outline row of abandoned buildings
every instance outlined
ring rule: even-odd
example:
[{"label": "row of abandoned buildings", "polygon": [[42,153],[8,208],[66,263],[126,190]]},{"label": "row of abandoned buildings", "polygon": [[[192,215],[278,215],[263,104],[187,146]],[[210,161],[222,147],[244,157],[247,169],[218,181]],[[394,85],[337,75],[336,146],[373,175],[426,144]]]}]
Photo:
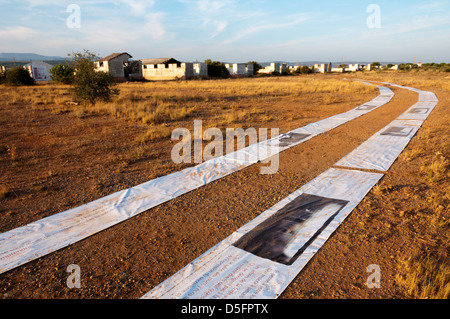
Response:
[{"label": "row of abandoned buildings", "polygon": [[[123,53],[115,53],[105,57],[95,62],[95,67],[97,71],[103,71],[111,74],[117,80],[137,80],[141,79],[150,80],[161,80],[184,79],[199,77],[208,77],[208,67],[206,63],[198,62],[181,62],[173,58],[144,59],[138,60],[129,60],[133,57],[125,52]],[[251,63],[236,63],[232,64],[225,64],[231,76],[240,76],[242,77],[254,75],[254,65]]]},{"label": "row of abandoned buildings", "polygon": [[[102,71],[110,73],[118,80],[131,80],[135,79],[160,80],[182,79],[208,76],[208,67],[206,63],[196,62],[187,63],[178,61],[173,58],[130,60],[132,56],[125,52],[123,53],[115,53],[105,57],[95,62],[95,66],[98,71]],[[328,64],[316,64],[311,68],[314,73],[327,73],[336,72],[340,73],[367,70],[371,71],[373,69],[372,65],[351,64],[346,67],[333,68],[331,62]],[[224,63],[230,75],[239,77],[252,76],[254,73],[254,63]],[[267,74],[285,74],[289,69],[294,70],[295,66],[289,66],[285,63],[272,62],[266,67],[258,70],[258,73]]]},{"label": "row of abandoned buildings", "polygon": [[[207,63],[199,62],[181,62],[173,58],[144,59],[136,60],[132,60],[132,56],[126,52],[110,54],[109,55],[94,62],[95,70],[109,73],[118,81],[143,80],[165,80],[199,78],[203,78],[208,76],[208,67]],[[316,64],[310,68],[314,73],[351,72],[366,70],[373,70],[371,65],[350,64],[350,66],[334,68],[330,62],[329,64]],[[31,76],[37,81],[51,81],[50,74],[51,65],[42,61],[32,61],[23,67],[29,71]],[[231,77],[245,77],[254,75],[254,63],[224,63]],[[256,72],[263,74],[283,74],[294,70],[299,66],[289,66],[285,63],[273,62]]]}]

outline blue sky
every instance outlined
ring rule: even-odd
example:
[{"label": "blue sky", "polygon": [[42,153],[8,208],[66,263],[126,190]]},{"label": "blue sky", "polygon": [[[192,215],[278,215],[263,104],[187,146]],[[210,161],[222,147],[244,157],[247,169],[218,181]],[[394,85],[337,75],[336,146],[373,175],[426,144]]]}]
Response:
[{"label": "blue sky", "polygon": [[[86,49],[103,56],[116,52],[128,52],[135,58],[174,57],[183,61],[202,61],[208,58],[227,62],[268,61],[281,60],[294,62],[315,60],[326,61],[354,60],[365,61],[382,61],[423,62],[450,62],[450,1],[439,0],[379,1],[337,1],[319,0],[315,1],[223,0],[118,0],[114,1],[94,0],[81,1],[73,0],[0,0],[0,52],[21,52],[65,56],[69,53]],[[65,11],[70,3],[80,7],[80,28],[69,28],[66,21],[72,13]],[[366,10],[373,3],[380,9],[380,28],[371,27],[367,22],[375,12]]]}]

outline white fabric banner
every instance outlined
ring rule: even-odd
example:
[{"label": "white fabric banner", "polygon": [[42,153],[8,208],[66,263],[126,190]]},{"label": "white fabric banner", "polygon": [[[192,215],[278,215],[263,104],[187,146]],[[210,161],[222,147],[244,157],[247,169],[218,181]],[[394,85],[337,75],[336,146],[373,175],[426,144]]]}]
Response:
[{"label": "white fabric banner", "polygon": [[424,102],[419,102],[415,104],[409,109],[397,118],[399,119],[406,120],[422,120],[422,121],[426,120],[429,115],[437,104],[439,102],[431,101],[422,101]]},{"label": "white fabric banner", "polygon": [[422,124],[422,121],[408,121],[394,120],[394,121],[371,137],[365,142],[335,164],[337,166],[362,169],[366,169],[382,171],[387,171],[402,152],[416,133]]},{"label": "white fabric banner", "polygon": [[385,87],[379,87],[380,95],[373,100],[353,110],[332,117],[259,143],[237,151],[208,161],[193,167],[165,176],[150,181],[132,188],[121,191],[92,202],[40,220],[4,233],[0,234],[0,274],[52,252],[65,247],[128,219],[147,210],[202,186],[277,154],[282,151],[299,144],[317,135],[332,129],[371,111],[389,102],[395,94]]},{"label": "white fabric banner", "polygon": [[176,299],[184,298],[199,299],[252,299],[277,298],[349,214],[383,175],[381,174],[331,168],[241,228],[146,294],[141,298]]}]

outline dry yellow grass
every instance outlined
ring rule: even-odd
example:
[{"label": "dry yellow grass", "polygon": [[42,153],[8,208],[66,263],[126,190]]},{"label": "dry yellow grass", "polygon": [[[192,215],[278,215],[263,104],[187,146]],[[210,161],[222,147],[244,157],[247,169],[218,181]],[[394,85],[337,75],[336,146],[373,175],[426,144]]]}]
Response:
[{"label": "dry yellow grass", "polygon": [[141,144],[145,144],[146,142],[153,141],[160,138],[165,138],[170,137],[172,133],[172,129],[167,127],[150,127],[144,135],[138,136],[135,140],[136,143]]},{"label": "dry yellow grass", "polygon": [[[234,79],[207,81],[178,81],[134,83],[123,83],[116,85],[121,93],[109,102],[99,102],[94,105],[69,105],[71,98],[66,85],[39,85],[32,87],[22,87],[16,88],[0,87],[0,93],[7,97],[6,104],[11,105],[32,104],[35,109],[45,108],[56,114],[69,112],[76,117],[81,118],[90,113],[107,115],[126,120],[156,126],[186,119],[203,110],[203,117],[206,112],[213,114],[209,126],[235,125],[244,123],[250,118],[262,121],[271,121],[271,115],[258,109],[257,105],[265,102],[269,99],[289,97],[293,99],[307,96],[324,106],[346,101],[346,96],[362,94],[375,94],[377,88],[360,83],[332,77],[317,78],[316,76],[291,76],[285,77]],[[286,120],[292,120],[296,117],[292,114],[286,114]]]},{"label": "dry yellow grass", "polygon": [[425,152],[422,148],[418,148],[420,149],[414,149],[405,151],[400,155],[400,159],[405,161],[407,162],[411,161],[416,158],[423,156]]},{"label": "dry yellow grass", "polygon": [[389,193],[392,189],[392,185],[385,185],[382,181],[381,183],[374,186],[371,191],[374,195],[378,196]]},{"label": "dry yellow grass", "polygon": [[437,152],[431,163],[421,166],[421,171],[425,173],[429,181],[429,182],[433,183],[438,181],[449,176],[448,171],[449,161],[439,152]]},{"label": "dry yellow grass", "polygon": [[[227,102],[233,110],[238,110],[240,101],[257,101],[260,96],[298,96],[302,94],[322,93],[323,104],[330,104],[341,100],[337,95],[367,93],[374,92],[374,88],[360,83],[334,79],[329,79],[325,81],[317,81],[312,78],[290,78],[276,78],[233,80],[209,81],[182,81],[142,83],[128,83],[119,85],[120,95],[113,101],[109,103],[99,103],[91,108],[96,113],[106,113],[119,118],[124,118],[146,124],[157,124],[186,118],[191,114],[198,110],[198,104],[205,103],[222,105]],[[256,113],[245,110],[232,113],[225,112],[222,118],[216,121],[227,123],[241,122]]]},{"label": "dry yellow grass", "polygon": [[405,287],[410,295],[415,298],[426,299],[448,299],[450,295],[450,266],[447,259],[440,257],[436,257],[429,253],[423,255],[415,256],[401,262],[399,274],[396,275],[396,279],[397,283]]},{"label": "dry yellow grass", "polygon": [[421,88],[422,87],[428,87],[440,90],[450,91],[450,74],[440,72],[430,71],[414,70],[416,71],[400,72],[369,72],[354,74],[348,74],[349,78],[359,77],[360,78],[386,82],[398,84],[406,86]]}]

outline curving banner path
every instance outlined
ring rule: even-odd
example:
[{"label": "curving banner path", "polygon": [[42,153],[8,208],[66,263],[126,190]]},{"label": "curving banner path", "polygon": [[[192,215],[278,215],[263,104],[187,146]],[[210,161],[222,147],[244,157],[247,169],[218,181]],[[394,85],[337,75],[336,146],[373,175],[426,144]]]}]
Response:
[{"label": "curving banner path", "polygon": [[[284,290],[351,212],[384,175],[411,140],[439,101],[434,93],[411,88],[393,85],[419,93],[419,101],[396,119],[338,162],[332,167],[248,223],[166,280],[144,295],[143,299],[157,298],[162,299],[252,299],[277,298]],[[376,170],[380,173],[365,172],[361,170]]]}]

